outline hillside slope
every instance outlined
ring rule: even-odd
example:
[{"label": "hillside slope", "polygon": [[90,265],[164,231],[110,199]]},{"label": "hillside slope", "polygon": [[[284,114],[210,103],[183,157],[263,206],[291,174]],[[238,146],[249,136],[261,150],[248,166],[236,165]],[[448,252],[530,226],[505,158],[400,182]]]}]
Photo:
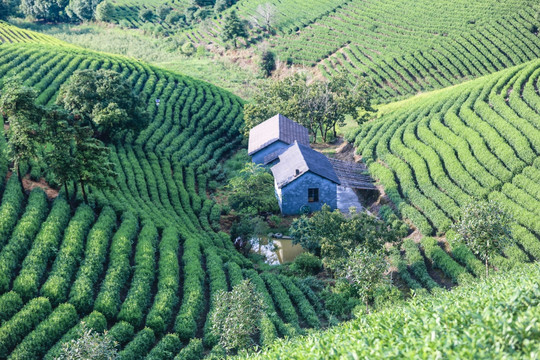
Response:
[{"label": "hillside slope", "polygon": [[471,286],[465,286],[429,297],[420,297],[409,302],[371,315],[363,315],[358,319],[322,332],[314,332],[305,337],[301,337],[275,343],[271,348],[260,353],[240,356],[241,359],[315,359],[412,358],[435,359],[439,358],[456,359],[479,359],[534,358],[538,356],[539,328],[537,319],[540,315],[540,266],[531,265]]},{"label": "hillside slope", "polygon": [[[337,70],[345,70],[353,77],[366,76],[375,84],[378,100],[386,102],[395,101],[396,97],[405,97],[428,90],[442,88],[532,60],[540,56],[539,21],[533,8],[535,2],[531,0],[497,1],[493,0],[453,1],[370,0],[366,1],[353,0],[332,2],[318,1],[307,8],[295,0],[269,1],[274,7],[273,27],[278,34],[268,37],[270,47],[281,61],[292,62],[300,66],[315,66],[326,77],[331,77]],[[219,34],[223,25],[222,17],[206,21],[195,29],[186,31],[187,38],[197,43],[222,44]],[[232,7],[247,20],[257,15],[257,7],[267,2],[259,0],[242,0]],[[263,37],[257,36],[252,42],[264,41]]]},{"label": "hillside slope", "polygon": [[[245,278],[253,279],[268,305],[267,334],[260,342],[270,342],[276,335],[283,336],[301,332],[301,327],[318,325],[324,315],[316,294],[298,289],[293,298],[285,291],[281,279],[272,274],[259,275],[248,260],[237,252],[226,234],[218,232],[221,208],[207,196],[208,181],[218,164],[241,141],[242,102],[239,98],[212,85],[126,58],[88,51],[72,46],[15,43],[0,45],[0,82],[14,74],[38,92],[38,102],[44,105],[53,103],[60,87],[77,69],[109,69],[120,72],[147,105],[151,124],[135,138],[130,137],[111,145],[111,159],[119,175],[112,183],[116,189],[103,191],[90,190],[90,206],[80,205],[72,215],[62,193],[51,205],[41,189],[34,189],[26,201],[16,177],[12,176],[3,190],[0,214],[0,358],[21,359],[53,359],[62,344],[76,336],[81,320],[100,332],[108,328],[120,345],[121,355],[127,359],[144,358],[148,353],[160,359],[172,358],[191,339],[196,358],[215,345],[216,339],[210,334],[213,293],[230,288]],[[38,164],[30,164],[30,175],[38,179],[47,175]],[[6,161],[0,161],[0,176],[5,177],[7,172]],[[292,304],[303,303],[301,311]]]},{"label": "hillside slope", "polygon": [[496,200],[512,214],[516,223],[513,229],[521,248],[533,258],[539,259],[540,210],[540,99],[538,85],[540,74],[540,61],[537,60],[453,87],[407,100],[398,105],[388,105],[388,113],[360,127],[358,131],[350,136],[373,176],[378,179],[402,216],[409,219],[425,236],[435,233],[444,234],[459,216],[461,207],[474,199],[487,198]]}]

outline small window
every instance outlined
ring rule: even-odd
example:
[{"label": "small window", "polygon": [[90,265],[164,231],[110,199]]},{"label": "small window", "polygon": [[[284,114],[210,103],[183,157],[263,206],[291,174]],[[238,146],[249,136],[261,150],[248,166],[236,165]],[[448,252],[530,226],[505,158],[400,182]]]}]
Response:
[{"label": "small window", "polygon": [[309,189],[308,190],[308,202],[318,202],[319,200],[319,189],[317,188],[311,188]]}]

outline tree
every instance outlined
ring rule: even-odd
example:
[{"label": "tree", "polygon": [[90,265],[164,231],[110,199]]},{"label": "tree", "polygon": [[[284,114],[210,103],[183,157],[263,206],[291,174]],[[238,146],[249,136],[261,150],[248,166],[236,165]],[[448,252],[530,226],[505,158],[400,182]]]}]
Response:
[{"label": "tree", "polygon": [[111,21],[113,17],[115,12],[115,8],[113,4],[108,1],[103,1],[97,5],[95,12],[95,19],[99,21],[106,22],[107,22]]},{"label": "tree", "polygon": [[8,156],[13,164],[13,169],[17,174],[18,178],[22,186],[22,175],[20,171],[20,162],[37,159],[39,146],[42,140],[40,130],[43,113],[43,109],[35,104],[37,95],[34,90],[21,84],[17,79],[8,79],[5,83],[0,99],[0,111],[9,125],[7,133],[7,142]]},{"label": "tree", "polygon": [[109,161],[109,157],[110,149],[103,144],[100,140],[93,137],[93,132],[91,128],[87,126],[81,126],[77,122],[74,126],[74,143],[71,150],[72,154],[72,163],[74,177],[78,180],[83,196],[84,201],[88,204],[88,199],[85,186],[90,185],[100,188],[107,188],[114,189],[114,187],[109,181],[110,178],[118,176],[114,170],[114,164]]},{"label": "tree", "polygon": [[80,20],[85,21],[90,21],[95,17],[96,13],[96,9],[98,5],[102,0],[70,0],[68,7],[70,14]]},{"label": "tree", "polygon": [[78,118],[83,126],[91,126],[99,139],[112,139],[124,130],[133,131],[138,131],[145,127],[148,120],[138,97],[132,90],[129,84],[116,72],[108,70],[81,70],[74,73],[68,82],[62,85],[57,100],[57,104],[63,107]]},{"label": "tree", "polygon": [[492,257],[497,254],[503,249],[510,244],[512,240],[511,233],[509,226],[511,221],[509,214],[504,211],[496,202],[483,200],[467,204],[463,210],[461,218],[453,227],[458,236],[456,240],[462,242],[471,249],[471,251],[484,260],[486,269],[486,277],[489,277],[489,263]]},{"label": "tree", "polygon": [[293,239],[293,244],[299,244],[307,250],[317,255],[322,255],[324,265],[331,270],[335,270],[342,260],[347,258],[351,250],[360,246],[371,252],[376,252],[382,249],[384,243],[395,243],[405,234],[400,226],[395,227],[364,212],[351,212],[350,216],[346,217],[338,210],[331,211],[329,205],[324,205],[320,211],[315,213],[311,217],[303,216],[293,221],[289,231]]},{"label": "tree", "polygon": [[268,32],[270,32],[277,16],[277,8],[273,4],[269,3],[265,3],[259,5],[256,10],[254,15],[250,19],[252,24]]},{"label": "tree", "polygon": [[280,210],[274,192],[274,184],[273,177],[269,174],[267,170],[259,165],[249,162],[245,166],[238,175],[229,180],[228,189],[230,190],[229,201],[230,206],[239,213],[253,215],[276,212]]},{"label": "tree", "polygon": [[349,84],[349,79],[346,73],[342,72],[325,81],[314,81],[310,82],[306,76],[298,73],[282,80],[277,80],[269,84],[264,84],[252,101],[244,106],[244,116],[245,122],[244,135],[248,135],[250,129],[278,112],[298,122],[307,128],[312,136],[314,143],[317,139],[317,135],[321,136],[323,141],[327,141],[329,130],[336,136],[338,125],[343,125],[347,116],[353,116],[360,123],[366,120],[374,110],[371,106],[371,91],[369,83],[364,80],[359,80],[353,85]]},{"label": "tree", "polygon": [[4,20],[8,18],[8,16],[10,16],[11,9],[10,9],[8,4],[5,1],[1,0],[0,1],[0,20]]},{"label": "tree", "polygon": [[112,360],[117,359],[117,344],[107,332],[102,333],[98,333],[87,327],[83,321],[81,325],[79,338],[70,341],[63,345],[60,354],[56,359],[59,360]]},{"label": "tree", "polygon": [[158,17],[162,20],[165,20],[169,14],[172,10],[171,7],[168,6],[164,4],[163,4],[156,8],[155,12],[157,17]]},{"label": "tree", "polygon": [[248,280],[246,280],[233,287],[232,291],[228,292],[221,290],[215,296],[214,300],[215,308],[212,314],[212,331],[215,336],[219,338],[219,344],[227,351],[240,350],[248,347],[254,344],[252,337],[260,327],[260,322],[265,310],[265,305],[262,296],[257,292],[255,286]]},{"label": "tree", "polygon": [[143,21],[143,22],[147,22],[151,20],[153,16],[153,14],[151,10],[150,9],[142,8],[141,8],[139,12],[139,19]]},{"label": "tree", "polygon": [[269,77],[276,68],[275,57],[274,53],[268,50],[264,50],[261,55],[260,66],[261,71],[265,77]]},{"label": "tree", "polygon": [[65,4],[60,0],[21,0],[21,4],[20,6],[21,10],[26,17],[33,19],[48,21],[58,21],[62,19],[62,12],[65,8]]},{"label": "tree", "polygon": [[63,186],[68,200],[70,199],[68,185],[69,182],[77,179],[73,158],[73,146],[75,134],[72,125],[74,122],[71,115],[61,108],[53,108],[45,112],[44,121],[44,134],[45,142],[49,145],[43,147],[43,159],[48,169],[57,183]]},{"label": "tree", "polygon": [[359,246],[354,249],[349,251],[348,257],[342,260],[336,268],[336,276],[345,279],[354,290],[357,296],[363,301],[366,306],[366,310],[369,311],[369,301],[373,296],[374,291],[380,286],[389,283],[390,279],[385,275],[388,269],[388,266],[383,255],[382,251],[372,252],[363,247]]},{"label": "tree", "polygon": [[237,47],[237,38],[247,38],[248,34],[245,22],[240,19],[234,10],[229,13],[229,14],[225,19],[225,23],[223,27],[222,35],[222,39],[226,42],[232,40],[235,48]]}]

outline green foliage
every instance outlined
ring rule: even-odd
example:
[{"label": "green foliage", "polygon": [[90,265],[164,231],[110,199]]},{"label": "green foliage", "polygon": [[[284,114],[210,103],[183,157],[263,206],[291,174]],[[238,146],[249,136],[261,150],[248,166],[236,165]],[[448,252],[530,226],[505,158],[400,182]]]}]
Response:
[{"label": "green foliage", "polygon": [[163,5],[158,6],[155,11],[157,17],[158,16],[160,19],[165,20],[166,20],[167,16],[171,13],[172,9],[167,5],[163,4]]},{"label": "green foliage", "polygon": [[[369,112],[374,111],[371,107],[371,95],[369,83],[365,81],[359,81],[352,85],[344,71],[327,81],[309,81],[305,75],[298,73],[281,80],[276,80],[268,84],[264,84],[252,101],[244,105],[244,118],[245,122],[244,135],[248,135],[250,129],[274,115],[280,113],[299,123],[308,129],[315,143],[319,134],[325,143],[331,131],[336,136],[337,126],[344,125],[346,116],[353,116],[361,123],[369,117]],[[358,116],[359,111],[364,112],[363,116]]]},{"label": "green foliage", "polygon": [[230,190],[229,201],[230,206],[239,213],[253,215],[267,213],[274,213],[279,211],[279,207],[273,191],[273,177],[266,169],[259,165],[250,162],[245,164],[244,168],[234,177],[229,180],[228,189]]},{"label": "green foliage", "polygon": [[[290,358],[304,358],[307,354],[314,358],[336,358],[352,356],[360,358],[383,358],[408,356],[429,358],[436,354],[457,358],[494,358],[493,349],[498,349],[496,357],[511,357],[526,358],[534,355],[537,350],[536,341],[539,335],[531,324],[539,316],[540,288],[538,284],[540,277],[540,267],[536,265],[520,267],[507,273],[495,275],[490,281],[459,287],[447,292],[441,292],[434,296],[422,297],[343,324],[324,331],[275,343],[268,349],[256,354],[250,353],[238,357],[244,359],[274,359],[286,354]],[[373,343],[381,346],[374,347]]]},{"label": "green foliage", "polygon": [[232,10],[225,18],[224,21],[224,25],[221,33],[221,37],[223,41],[227,42],[232,40],[235,48],[237,47],[237,38],[247,38],[248,34],[246,23],[239,18],[236,11]]},{"label": "green foliage", "polygon": [[85,21],[89,21],[93,19],[96,15],[97,7],[102,0],[69,0],[69,4],[67,8],[68,13],[73,17],[79,20]]},{"label": "green foliage", "polygon": [[153,14],[151,10],[146,8],[141,8],[138,15],[139,19],[144,22],[148,22],[153,18]]},{"label": "green foliage", "polygon": [[123,350],[118,353],[118,358],[123,359],[132,359],[134,360],[143,359],[153,346],[155,342],[155,338],[154,333],[150,328],[144,328],[137,333],[134,339],[125,346]]},{"label": "green foliage", "polygon": [[335,264],[349,256],[349,250],[361,246],[368,250],[373,252],[381,249],[384,243],[388,242],[393,243],[399,240],[400,232],[393,229],[383,222],[366,213],[352,213],[350,217],[345,217],[339,210],[331,211],[329,206],[325,206],[309,218],[305,215],[298,219],[294,220],[289,231],[293,239],[293,244],[299,244],[307,250],[316,254],[320,253],[324,264],[332,269],[335,268]]},{"label": "green foliage", "polygon": [[88,327],[82,321],[79,331],[79,337],[64,344],[58,359],[73,360],[112,360],[117,358],[117,343],[109,336],[107,332],[99,333]]},{"label": "green foliage", "polygon": [[65,5],[62,1],[54,0],[21,0],[20,5],[21,10],[24,15],[28,18],[32,19],[50,21],[58,21],[64,18],[63,12]]},{"label": "green foliage", "polygon": [[460,220],[454,227],[457,234],[457,239],[465,244],[478,256],[485,261],[486,267],[486,276],[488,276],[488,266],[490,259],[496,255],[510,243],[511,239],[511,235],[509,226],[511,220],[507,212],[503,211],[498,203],[491,201],[480,201],[467,205],[463,210],[463,214]]},{"label": "green foliage", "polygon": [[0,328],[0,357],[6,358],[16,345],[20,343],[26,335],[30,333],[32,329],[47,317],[51,313],[52,309],[51,305],[48,299],[41,297],[30,300],[19,312],[18,312],[12,317],[8,321],[4,322]]},{"label": "green foliage", "polygon": [[203,357],[203,347],[201,339],[194,338],[189,342],[187,346],[182,349],[174,359],[175,360],[197,360]]},{"label": "green foliage", "polygon": [[322,261],[316,256],[310,253],[302,253],[296,257],[291,265],[292,270],[299,273],[304,276],[313,275],[317,274],[322,268]]},{"label": "green foliage", "polygon": [[173,359],[175,355],[179,352],[182,347],[182,343],[181,342],[176,334],[168,334],[163,337],[155,347],[151,350],[146,359],[151,360]]},{"label": "green foliage", "polygon": [[106,22],[110,22],[112,19],[115,13],[115,8],[113,4],[107,0],[100,2],[97,6],[95,10],[95,19],[99,21]]},{"label": "green foliage", "polygon": [[192,56],[196,50],[195,45],[194,47],[193,43],[188,41],[184,44],[183,44],[181,49],[184,54],[188,56]]},{"label": "green foliage", "polygon": [[235,286],[230,292],[220,291],[215,294],[214,302],[215,306],[212,316],[212,331],[219,339],[219,344],[228,351],[239,350],[252,346],[253,342],[252,337],[260,325],[260,320],[264,311],[264,302],[252,283],[247,280]]},{"label": "green foliage", "polygon": [[276,68],[275,58],[275,54],[270,51],[266,50],[262,52],[259,66],[262,74],[266,77],[269,77]]},{"label": "green foliage", "polygon": [[10,319],[14,315],[22,308],[23,302],[20,296],[14,291],[10,291],[0,296],[0,326],[5,321]]},{"label": "green foliage", "polygon": [[439,268],[456,283],[460,284],[472,281],[472,276],[467,273],[466,269],[461,266],[452,259],[438,244],[436,239],[429,237],[424,237],[421,242],[425,251],[426,257],[432,260],[435,267]]},{"label": "green foliage", "polygon": [[346,280],[354,290],[355,294],[365,303],[367,308],[369,303],[373,298],[375,289],[382,285],[389,283],[391,281],[386,274],[388,269],[388,265],[384,257],[383,251],[372,252],[365,248],[360,247],[350,250],[348,258],[338,264],[335,271],[336,277],[341,278]]},{"label": "green foliage", "polygon": [[13,167],[20,178],[19,169],[20,163],[24,161],[29,161],[37,158],[39,144],[40,142],[40,125],[43,112],[42,108],[36,105],[35,101],[37,97],[36,92],[32,89],[22,85],[20,81],[16,79],[9,79],[5,83],[0,98],[0,111],[10,125],[7,134],[7,140],[8,157],[13,163]]},{"label": "green foliage", "polygon": [[147,117],[137,95],[135,95],[130,85],[122,78],[121,74],[110,70],[77,70],[66,83],[62,85],[56,103],[80,118],[83,125],[88,125],[101,136],[105,138],[112,138],[123,130],[141,131],[147,124]]},{"label": "green foliage", "polygon": [[18,345],[10,355],[10,359],[28,359],[41,358],[49,347],[55,344],[61,338],[65,331],[75,325],[79,319],[76,311],[73,305],[65,303],[60,305],[43,321],[29,334]]}]

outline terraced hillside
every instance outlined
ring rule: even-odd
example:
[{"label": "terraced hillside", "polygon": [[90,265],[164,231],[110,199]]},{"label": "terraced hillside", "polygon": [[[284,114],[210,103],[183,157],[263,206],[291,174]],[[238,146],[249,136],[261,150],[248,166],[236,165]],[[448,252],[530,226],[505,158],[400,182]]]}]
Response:
[{"label": "terraced hillside", "polygon": [[424,235],[444,234],[460,214],[460,208],[470,201],[483,198],[496,200],[513,215],[515,222],[513,231],[518,244],[506,250],[505,256],[512,261],[525,262],[540,258],[540,96],[539,92],[540,60],[535,60],[473,81],[388,106],[388,112],[378,119],[362,126],[349,140],[354,140],[358,152],[369,166],[369,171],[380,183],[400,214],[411,221]]},{"label": "terraced hillside", "polygon": [[318,332],[285,341],[277,341],[270,349],[256,354],[252,353],[237,357],[243,359],[279,359],[286,353],[288,359],[305,359],[307,354],[312,358],[323,359],[372,358],[473,358],[477,359],[534,358],[538,351],[538,331],[534,324],[540,313],[540,289],[538,284],[540,279],[540,267],[533,265],[499,276],[488,282],[483,282],[473,286],[466,286],[430,297],[422,297],[401,306],[391,307],[380,312],[367,315],[323,332]]},{"label": "terraced hillside", "polygon": [[[279,35],[271,37],[269,41],[278,57],[283,61],[288,59],[296,64],[316,66],[324,76],[329,77],[340,69],[346,70],[353,76],[368,76],[376,86],[378,99],[387,101],[429,90],[441,88],[484,75],[540,57],[539,23],[532,8],[534,1],[449,1],[363,1],[319,2],[308,10],[295,0],[275,2],[277,13],[275,23]],[[220,42],[219,35],[222,22],[214,19],[214,26],[201,27],[187,33],[192,40],[198,42]],[[255,14],[260,1],[239,1],[235,7],[244,18],[248,19]]]},{"label": "terraced hillside", "polygon": [[53,37],[41,34],[37,32],[29,31],[20,28],[1,21],[0,22],[0,43],[29,43],[56,44],[67,44]]},{"label": "terraced hillside", "polygon": [[[265,298],[269,310],[261,343],[270,342],[273,338],[300,332],[303,327],[318,325],[326,315],[317,297],[309,288],[273,274],[260,274],[234,248],[227,235],[217,232],[220,209],[207,195],[208,171],[239,143],[242,118],[242,100],[211,85],[125,58],[70,47],[16,43],[0,45],[0,79],[17,74],[24,82],[38,91],[40,104],[52,104],[62,83],[77,69],[111,69],[123,74],[147,105],[151,120],[149,127],[136,138],[128,138],[113,146],[111,158],[119,175],[114,182],[117,190],[100,192],[90,189],[90,201],[97,210],[81,204],[72,215],[62,194],[51,204],[41,189],[34,189],[26,199],[15,176],[11,177],[2,193],[0,210],[0,358],[19,359],[53,359],[63,343],[77,336],[81,321],[100,331],[106,328],[121,345],[121,357],[127,359],[172,359],[180,350],[200,358],[203,348],[210,350],[217,341],[210,333],[213,294],[222,289],[229,289],[244,278],[251,278]],[[1,177],[7,174],[7,162],[0,162]],[[35,164],[29,171],[40,177],[39,164]],[[284,287],[295,290],[290,296]]]},{"label": "terraced hillside", "polygon": [[[123,20],[127,22],[131,27],[138,28],[143,26],[144,22],[139,17],[139,12],[143,9],[147,9],[154,12],[159,6],[164,5],[176,10],[183,10],[189,3],[189,1],[183,0],[150,0],[152,1],[144,0],[115,0],[110,2],[115,6],[115,12],[113,16],[114,21],[118,23]],[[158,23],[166,29],[171,28],[171,24],[158,18],[159,17],[155,16],[151,21],[153,23]]]}]

